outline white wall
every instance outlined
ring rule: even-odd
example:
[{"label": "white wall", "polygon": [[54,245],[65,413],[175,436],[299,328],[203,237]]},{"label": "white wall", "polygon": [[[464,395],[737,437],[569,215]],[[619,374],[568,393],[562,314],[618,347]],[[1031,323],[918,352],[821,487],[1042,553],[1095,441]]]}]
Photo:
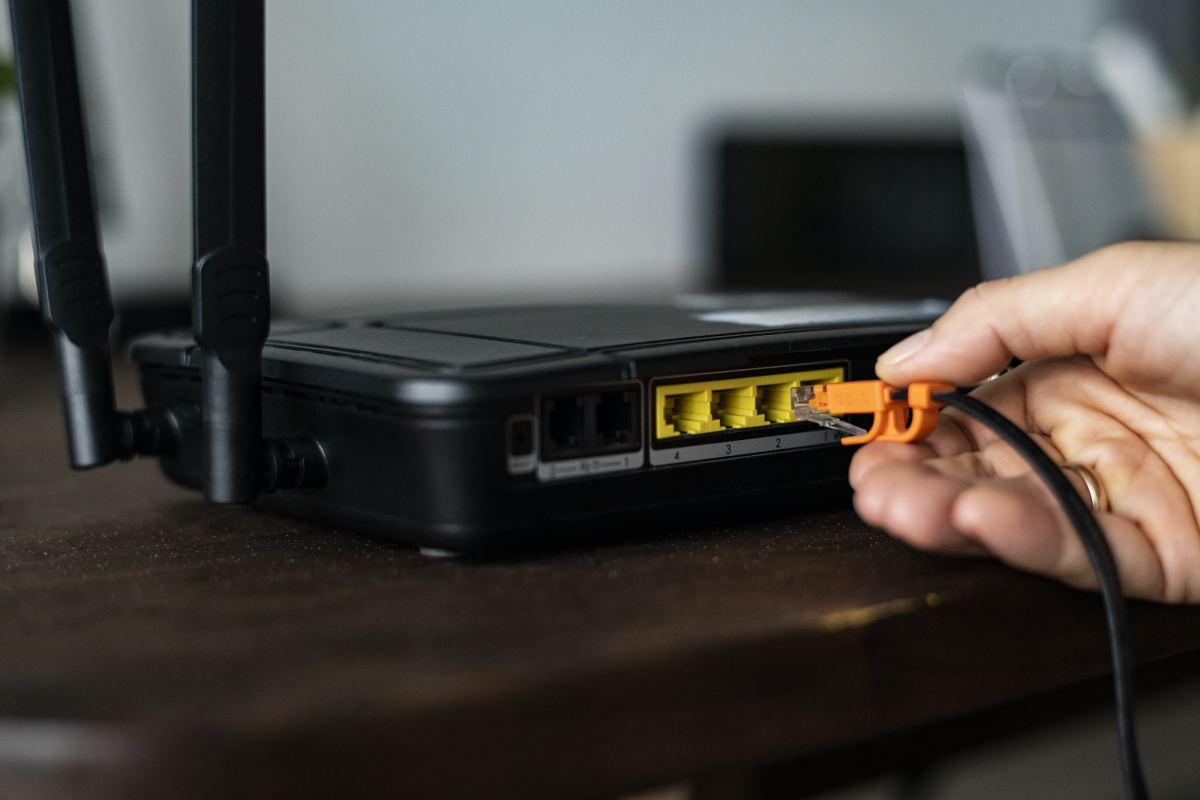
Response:
[{"label": "white wall", "polygon": [[[269,246],[279,298],[313,307],[367,301],[377,305],[406,291],[421,293],[668,288],[694,283],[704,251],[696,200],[702,185],[696,168],[699,136],[715,117],[879,112],[952,114],[954,70],[965,54],[984,43],[1059,45],[1082,42],[1108,7],[1104,0],[755,0],[751,3],[713,0],[419,0],[269,0],[267,7]],[[77,26],[84,37],[91,120],[108,211],[104,231],[117,294],[186,289],[190,252],[188,170],[188,2],[152,3],[141,0],[78,0]]]}]

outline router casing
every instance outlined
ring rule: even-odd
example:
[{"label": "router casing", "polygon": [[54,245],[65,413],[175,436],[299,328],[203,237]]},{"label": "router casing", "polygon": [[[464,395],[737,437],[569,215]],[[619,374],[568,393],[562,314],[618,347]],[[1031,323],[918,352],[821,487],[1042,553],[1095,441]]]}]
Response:
[{"label": "router casing", "polygon": [[614,530],[675,516],[806,501],[843,492],[847,455],[830,432],[795,421],[790,392],[802,384],[870,376],[875,355],[902,335],[928,322],[941,308],[833,297],[782,300],[698,298],[667,304],[562,306],[431,311],[272,325],[266,231],[264,10],[262,0],[205,0],[192,6],[192,332],[144,337],[132,350],[141,367],[146,408],[119,410],[113,389],[109,334],[114,313],[97,222],[68,0],[11,0],[9,8],[30,190],[40,302],[57,350],[70,463],[81,470],[141,456],[158,458],[170,479],[198,489],[214,504],[270,503],[285,510],[438,549],[468,551],[524,546],[539,536],[573,543],[589,529]]},{"label": "router casing", "polygon": [[[659,526],[675,519],[844,499],[850,448],[840,447],[838,434],[803,421],[669,435],[658,387],[814,371],[850,380],[872,377],[876,356],[898,339],[930,323],[945,306],[939,302],[874,302],[845,296],[758,298],[699,298],[668,304],[557,305],[453,310],[275,324],[263,352],[263,424],[266,437],[308,432],[321,444],[329,469],[325,487],[263,496],[259,503],[433,549],[473,552],[519,548],[538,542],[573,544],[596,531]],[[145,336],[132,347],[148,406],[173,408],[181,425],[181,449],[160,459],[169,478],[188,487],[201,488],[200,352],[189,332]]]}]

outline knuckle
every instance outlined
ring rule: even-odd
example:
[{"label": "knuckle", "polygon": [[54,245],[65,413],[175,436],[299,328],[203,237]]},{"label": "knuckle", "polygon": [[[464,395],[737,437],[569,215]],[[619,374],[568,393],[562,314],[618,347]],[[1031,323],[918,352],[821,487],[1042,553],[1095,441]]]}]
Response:
[{"label": "knuckle", "polygon": [[1073,262],[1072,266],[1081,269],[1106,271],[1115,270],[1126,272],[1133,270],[1142,271],[1153,261],[1157,247],[1156,243],[1140,241],[1123,241],[1107,245]]},{"label": "knuckle", "polygon": [[897,536],[902,538],[913,546],[923,550],[942,550],[948,545],[947,538],[949,531],[948,516],[945,512],[933,513],[928,509],[920,508],[916,503],[894,503],[889,511],[886,527]]},{"label": "knuckle", "polygon": [[979,283],[969,288],[962,293],[954,305],[962,313],[975,317],[982,315],[994,318],[1001,309],[1003,299],[1011,294],[1011,288],[1016,278],[1009,277]]},{"label": "knuckle", "polygon": [[988,283],[981,283],[968,288],[959,295],[948,311],[936,320],[933,326],[936,329],[947,329],[960,321],[973,322],[978,320],[981,315],[986,312],[987,306],[983,297],[984,287]]}]

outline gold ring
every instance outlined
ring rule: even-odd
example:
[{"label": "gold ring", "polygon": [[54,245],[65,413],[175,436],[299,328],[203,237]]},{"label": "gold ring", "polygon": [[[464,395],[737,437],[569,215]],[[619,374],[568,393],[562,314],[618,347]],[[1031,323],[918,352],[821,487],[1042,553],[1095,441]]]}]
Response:
[{"label": "gold ring", "polygon": [[1080,477],[1086,486],[1093,511],[1098,512],[1106,512],[1110,509],[1108,497],[1103,483],[1097,473],[1090,467],[1081,463],[1070,462],[1062,465],[1062,469],[1072,471]]}]

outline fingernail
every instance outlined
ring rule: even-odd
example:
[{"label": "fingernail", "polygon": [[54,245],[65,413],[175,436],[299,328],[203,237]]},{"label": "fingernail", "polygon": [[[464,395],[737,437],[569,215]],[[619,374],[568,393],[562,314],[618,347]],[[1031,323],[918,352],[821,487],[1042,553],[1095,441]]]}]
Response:
[{"label": "fingernail", "polygon": [[877,361],[890,365],[895,365],[911,357],[927,345],[932,337],[932,330],[927,328],[912,335],[899,342],[879,356]]}]

